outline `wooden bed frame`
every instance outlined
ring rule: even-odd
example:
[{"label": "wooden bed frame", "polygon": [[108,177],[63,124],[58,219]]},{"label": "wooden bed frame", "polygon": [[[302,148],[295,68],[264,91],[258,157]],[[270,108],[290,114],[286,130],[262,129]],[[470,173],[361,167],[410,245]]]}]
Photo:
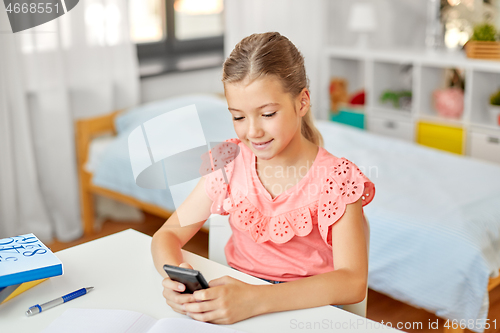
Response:
[{"label": "wooden bed frame", "polygon": [[[116,135],[116,130],[114,126],[114,120],[121,110],[106,115],[77,121],[75,134],[76,138],[77,163],[80,192],[81,209],[84,233],[88,235],[94,232],[95,215],[94,200],[94,195],[101,195],[138,208],[144,211],[163,218],[168,219],[173,212],[166,210],[159,206],[138,200],[130,196],[94,185],[91,181],[93,175],[85,170],[84,166],[87,161],[90,143],[93,138],[107,134],[111,134]],[[204,227],[202,230],[207,231]]]},{"label": "wooden bed frame", "polygon": [[[129,196],[91,184],[92,174],[85,170],[84,166],[87,161],[90,142],[93,138],[111,133],[116,136],[116,130],[114,126],[114,118],[122,111],[120,110],[107,115],[76,121],[76,139],[77,161],[80,191],[81,208],[83,224],[85,234],[92,234],[94,231],[95,213],[94,204],[94,195],[101,195],[138,208],[144,211],[163,218],[168,219],[173,212],[152,204],[146,203]],[[489,279],[488,291],[492,290],[500,284],[500,276]],[[444,333],[463,333],[464,329],[450,329],[444,328]],[[201,231],[208,232],[208,229],[202,227]]]}]

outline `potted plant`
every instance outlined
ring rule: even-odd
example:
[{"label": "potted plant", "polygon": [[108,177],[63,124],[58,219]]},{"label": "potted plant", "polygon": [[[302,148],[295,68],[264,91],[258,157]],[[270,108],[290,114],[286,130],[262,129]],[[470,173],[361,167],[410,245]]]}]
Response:
[{"label": "potted plant", "polygon": [[401,110],[411,111],[412,91],[402,90],[401,91],[385,90],[380,97],[381,104],[382,103],[392,102],[394,108]]},{"label": "potted plant", "polygon": [[490,97],[490,102],[489,109],[490,115],[494,123],[500,126],[500,89],[493,93]]},{"label": "potted plant", "polygon": [[500,42],[497,41],[497,33],[496,29],[494,25],[489,23],[484,23],[475,26],[473,34],[470,40],[466,43],[465,48],[467,57],[471,58],[500,60]]}]

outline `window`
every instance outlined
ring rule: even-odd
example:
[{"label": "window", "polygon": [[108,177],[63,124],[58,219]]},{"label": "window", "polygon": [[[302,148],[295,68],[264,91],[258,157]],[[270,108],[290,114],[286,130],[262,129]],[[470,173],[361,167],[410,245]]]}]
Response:
[{"label": "window", "polygon": [[163,41],[166,37],[165,32],[165,12],[164,1],[160,0],[129,0],[129,11],[131,32],[131,37],[132,41],[138,44],[145,43],[154,43]]},{"label": "window", "polygon": [[172,71],[195,69],[195,68],[219,66],[223,61],[223,34],[224,30],[223,13],[223,0],[129,0],[130,33],[132,41],[136,43],[140,64],[141,76],[149,76]]}]

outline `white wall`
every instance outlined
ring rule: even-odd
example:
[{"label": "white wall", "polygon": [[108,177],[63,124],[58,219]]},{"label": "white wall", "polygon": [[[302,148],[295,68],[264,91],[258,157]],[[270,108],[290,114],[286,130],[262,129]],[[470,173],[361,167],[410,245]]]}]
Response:
[{"label": "white wall", "polygon": [[[422,0],[369,0],[369,2],[374,3],[376,18],[378,24],[376,32],[370,34],[370,47],[379,48],[404,47],[409,48],[424,48],[425,44],[426,17],[428,1]],[[367,2],[367,0],[330,0],[326,2],[327,6],[326,10],[327,14],[327,40],[330,45],[349,46],[355,46],[356,34],[346,29],[347,25],[350,6],[354,3],[359,2]]]},{"label": "white wall", "polygon": [[199,93],[223,93],[223,86],[221,80],[222,67],[185,72],[179,72],[142,79],[140,84],[141,94],[141,103],[145,103],[170,97],[177,96],[182,94]]}]

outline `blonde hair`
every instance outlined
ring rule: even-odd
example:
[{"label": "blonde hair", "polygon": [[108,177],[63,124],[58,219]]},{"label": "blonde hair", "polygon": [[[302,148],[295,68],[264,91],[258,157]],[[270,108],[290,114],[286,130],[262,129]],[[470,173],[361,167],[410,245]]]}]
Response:
[{"label": "blonde hair", "polygon": [[[241,40],[235,47],[223,65],[223,72],[222,83],[236,83],[247,79],[250,83],[261,77],[272,75],[279,79],[285,91],[294,97],[298,96],[304,88],[309,88],[309,81],[306,74],[303,56],[291,41],[277,32],[266,32],[268,33],[253,34]],[[302,118],[301,125],[301,134],[308,140],[319,146],[323,146],[323,139],[321,134],[314,124],[310,108]]]}]

